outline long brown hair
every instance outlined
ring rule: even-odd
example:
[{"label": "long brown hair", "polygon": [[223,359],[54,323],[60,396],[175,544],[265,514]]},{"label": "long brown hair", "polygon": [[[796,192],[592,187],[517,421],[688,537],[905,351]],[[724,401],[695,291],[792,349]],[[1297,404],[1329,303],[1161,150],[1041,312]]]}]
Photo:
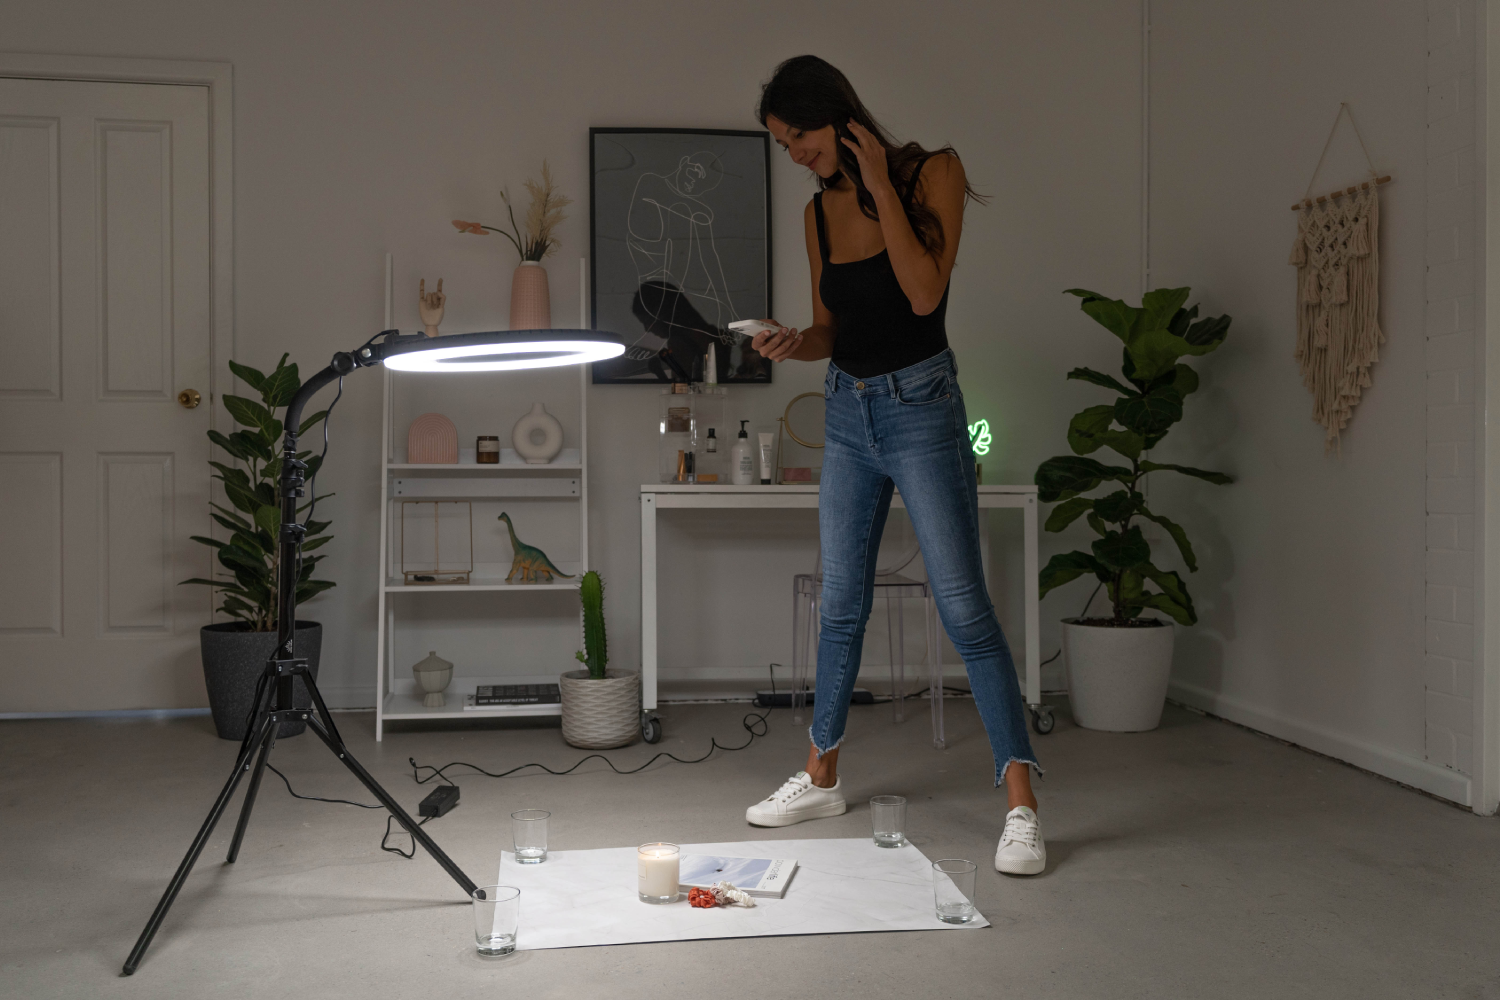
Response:
[{"label": "long brown hair", "polygon": [[[852,182],[862,214],[875,221],[879,218],[874,199],[862,179],[854,152],[840,140],[853,138],[846,124],[852,119],[877,137],[886,150],[891,178],[917,239],[930,254],[941,255],[946,243],[941,220],[935,211],[915,200],[916,177],[924,161],[943,153],[958,155],[950,144],[930,152],[914,141],[899,145],[865,107],[844,74],[824,60],[811,54],[788,59],[777,67],[770,80],[763,85],[757,115],[763,126],[771,114],[792,128],[812,132],[831,125],[835,131],[838,172],[827,178],[818,177],[820,189],[832,188],[845,176]],[[966,182],[966,195],[982,204],[986,201]]]}]

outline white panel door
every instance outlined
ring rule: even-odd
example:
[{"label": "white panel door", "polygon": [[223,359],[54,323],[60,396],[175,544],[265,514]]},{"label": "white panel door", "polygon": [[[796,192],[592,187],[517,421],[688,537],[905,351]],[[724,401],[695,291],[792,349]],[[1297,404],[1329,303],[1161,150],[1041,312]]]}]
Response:
[{"label": "white panel door", "polygon": [[[210,620],[210,596],[205,588],[176,586],[184,578],[210,575],[210,556],[188,536],[207,535],[210,302],[209,128],[207,87],[0,78],[0,711],[49,711],[200,706],[205,703],[196,631]],[[187,409],[177,396],[189,388],[201,393],[202,405]]]}]

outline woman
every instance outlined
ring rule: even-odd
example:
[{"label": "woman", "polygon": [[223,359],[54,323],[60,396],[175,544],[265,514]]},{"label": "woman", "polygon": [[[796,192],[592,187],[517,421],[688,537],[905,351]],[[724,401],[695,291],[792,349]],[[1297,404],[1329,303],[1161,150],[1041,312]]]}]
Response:
[{"label": "woman", "polygon": [[1028,768],[1034,766],[1014,664],[985,587],[980,554],[975,471],[953,354],[946,343],[944,317],[966,199],[975,195],[951,146],[931,153],[914,143],[897,146],[867,111],[842,73],[816,56],[799,56],[783,63],[763,89],[758,116],[780,146],[817,176],[820,189],[803,212],[813,291],[813,325],[803,330],[781,328],[755,336],[753,348],[774,361],[831,359],[825,380],[826,441],[819,502],[823,587],[815,708],[806,768],[746,812],[750,824],[778,827],[846,812],[837,772],[838,755],[873,594],[876,557],[894,489],[899,488],[917,535],[942,621],[963,659],[996,762],[996,784],[1005,781],[1010,806],[994,862],[1000,872],[1031,875],[1045,869],[1045,855]]}]

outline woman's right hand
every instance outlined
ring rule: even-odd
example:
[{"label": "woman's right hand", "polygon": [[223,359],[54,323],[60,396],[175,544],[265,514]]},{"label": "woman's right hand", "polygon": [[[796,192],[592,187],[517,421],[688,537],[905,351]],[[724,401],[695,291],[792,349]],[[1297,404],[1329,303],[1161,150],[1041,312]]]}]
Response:
[{"label": "woman's right hand", "polygon": [[802,344],[803,336],[797,329],[781,327],[775,320],[768,319],[763,322],[776,324],[779,328],[774,331],[764,331],[755,335],[750,346],[763,356],[777,362],[787,360]]}]

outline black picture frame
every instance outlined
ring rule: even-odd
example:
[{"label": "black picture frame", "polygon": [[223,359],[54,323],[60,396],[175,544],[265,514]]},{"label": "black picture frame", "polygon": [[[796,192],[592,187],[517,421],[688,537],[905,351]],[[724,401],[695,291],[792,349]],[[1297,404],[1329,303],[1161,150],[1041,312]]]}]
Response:
[{"label": "black picture frame", "polygon": [[[627,346],[625,356],[592,364],[592,383],[658,385],[682,380],[681,372],[701,381],[708,344],[714,343],[720,384],[772,384],[774,364],[749,348],[749,340],[726,329],[728,321],[770,317],[772,298],[770,135],[764,130],[598,127],[589,129],[590,205],[590,325],[622,335]],[[661,356],[662,347],[669,347],[670,362]]]}]

